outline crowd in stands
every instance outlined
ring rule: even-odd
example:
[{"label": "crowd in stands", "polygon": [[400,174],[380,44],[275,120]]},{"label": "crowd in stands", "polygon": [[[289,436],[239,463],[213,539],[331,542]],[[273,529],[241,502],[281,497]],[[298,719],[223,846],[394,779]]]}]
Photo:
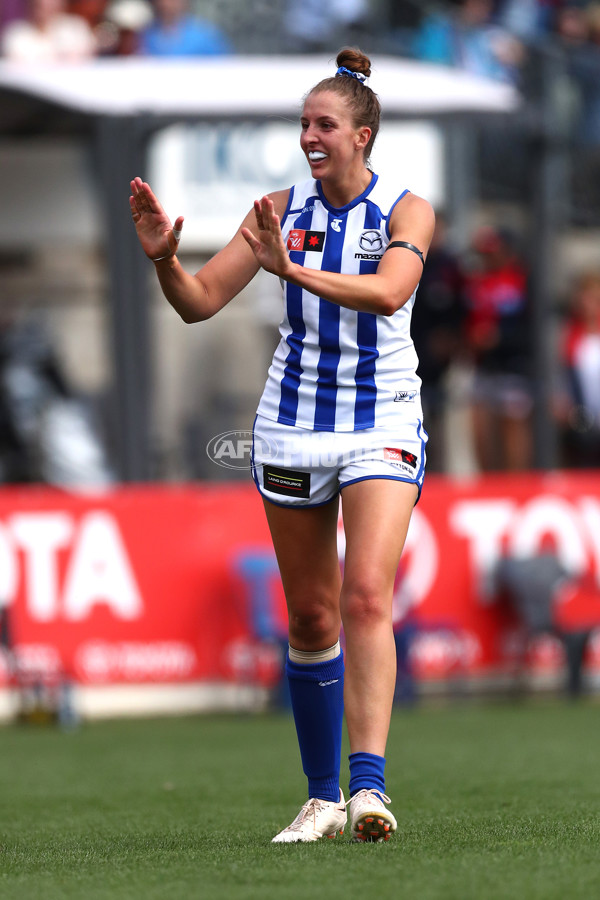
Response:
[{"label": "crowd in stands", "polygon": [[169,56],[205,56],[232,53],[233,45],[223,29],[216,23],[192,13],[188,0],[109,0],[7,0],[2,15],[1,53],[6,59],[24,62],[61,62],[80,61],[99,56],[114,56],[135,55],[160,57]]},{"label": "crowd in stands", "polygon": [[0,8],[0,29],[3,55],[12,58],[36,58],[36,41],[59,59],[71,59],[79,56],[120,53],[119,44],[106,38],[117,29],[134,32],[139,40],[127,47],[128,52],[155,55],[198,55],[247,51],[244,32],[239,30],[240,8],[248,6],[256,21],[268,19],[273,27],[263,35],[262,52],[330,52],[340,41],[359,42],[368,49],[384,49],[406,56],[461,68],[470,72],[506,81],[518,81],[527,53],[552,37],[565,48],[583,81],[589,78],[600,39],[600,3],[596,0],[432,0],[420,3],[415,0],[303,0],[261,0],[247,4],[239,0],[82,0],[4,0]]},{"label": "crowd in stands", "polygon": [[539,72],[539,53],[551,52],[558,56],[569,79],[571,120],[570,129],[575,140],[585,147],[600,148],[600,0],[426,0],[305,0],[300,4],[295,0],[169,0],[4,0],[0,6],[0,58],[30,62],[79,61],[99,56],[201,56],[234,53],[330,53],[338,45],[359,43],[368,52],[387,53],[453,67],[472,74],[514,84],[526,91]]},{"label": "crowd in stands", "polygon": [[[573,140],[600,156],[600,2],[596,0],[442,0],[419,3],[414,0],[262,0],[256,4],[235,0],[3,0],[0,9],[0,55],[9,60],[32,62],[79,61],[97,57],[132,55],[156,57],[221,55],[249,51],[239,24],[242,8],[262,22],[270,20],[273,27],[263,34],[261,53],[330,53],[342,43],[359,43],[369,52],[383,52],[449,66],[524,88],[527,71],[541,49],[558,54],[570,80]],[[458,363],[470,371],[469,394],[474,450],[479,469],[525,469],[532,465],[531,424],[534,401],[528,275],[515,235],[495,226],[476,230],[468,252],[459,256],[452,251],[442,213],[414,310],[413,335],[417,345],[428,424],[436,439],[432,444],[431,467],[443,469],[443,421],[449,372]],[[562,381],[556,388],[554,413],[561,437],[561,463],[575,466],[600,465],[600,257],[598,269],[577,277],[568,300],[561,330]]]},{"label": "crowd in stands", "polygon": [[257,0],[253,4],[238,0],[28,0],[3,0],[0,10],[0,56],[15,61],[75,61],[98,56],[132,55],[159,56],[201,56],[239,52],[285,53],[330,52],[338,45],[358,43],[369,52],[385,52],[447,66],[523,87],[541,48],[551,47],[560,54],[576,95],[572,105],[578,112],[573,128],[582,143],[600,144],[600,0],[427,0],[306,0]]}]

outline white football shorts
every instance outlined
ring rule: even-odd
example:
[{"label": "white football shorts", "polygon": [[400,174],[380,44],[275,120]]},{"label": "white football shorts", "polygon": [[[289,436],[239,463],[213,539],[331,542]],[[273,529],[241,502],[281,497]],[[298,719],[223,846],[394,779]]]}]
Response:
[{"label": "white football shorts", "polygon": [[309,507],[321,505],[330,501],[347,485],[369,479],[388,479],[417,484],[419,498],[422,488],[426,459],[425,448],[427,436],[420,419],[400,424],[392,430],[388,428],[374,428],[351,432],[322,432],[278,423],[257,415],[253,432],[252,471],[259,492],[268,500],[282,506]]}]

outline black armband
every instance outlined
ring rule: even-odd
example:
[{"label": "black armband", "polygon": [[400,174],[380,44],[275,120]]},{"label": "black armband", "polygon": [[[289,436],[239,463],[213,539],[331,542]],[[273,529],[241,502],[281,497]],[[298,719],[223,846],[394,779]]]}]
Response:
[{"label": "black armband", "polygon": [[388,246],[386,250],[396,247],[400,247],[408,249],[415,253],[420,259],[423,267],[425,263],[424,254],[414,245],[408,242],[404,241],[393,241]]}]

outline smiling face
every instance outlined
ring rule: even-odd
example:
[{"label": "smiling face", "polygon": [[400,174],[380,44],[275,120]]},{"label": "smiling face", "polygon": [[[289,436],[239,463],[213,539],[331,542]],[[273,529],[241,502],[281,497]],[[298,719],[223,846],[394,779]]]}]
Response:
[{"label": "smiling face", "polygon": [[371,129],[365,126],[356,129],[351,111],[345,99],[332,91],[313,91],[306,99],[301,118],[301,147],[307,158],[314,177],[321,180],[328,177],[343,178],[352,173],[364,171],[364,152],[371,134]]}]

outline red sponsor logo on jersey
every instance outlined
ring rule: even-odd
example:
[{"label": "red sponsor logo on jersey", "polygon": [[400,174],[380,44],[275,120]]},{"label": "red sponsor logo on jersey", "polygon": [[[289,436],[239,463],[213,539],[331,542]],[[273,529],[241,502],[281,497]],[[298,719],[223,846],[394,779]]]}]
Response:
[{"label": "red sponsor logo on jersey", "polygon": [[287,245],[288,250],[302,250],[304,239],[306,232],[302,230],[292,230],[289,235]]},{"label": "red sponsor logo on jersey", "polygon": [[300,251],[303,252],[307,251],[322,252],[325,236],[325,232],[315,231],[309,231],[301,229],[294,229],[290,231],[287,243],[288,250]]},{"label": "red sponsor logo on jersey", "polygon": [[408,465],[412,468],[416,468],[417,464],[417,456],[414,454],[402,449],[392,448],[384,448],[384,458],[392,462],[402,462]]}]

